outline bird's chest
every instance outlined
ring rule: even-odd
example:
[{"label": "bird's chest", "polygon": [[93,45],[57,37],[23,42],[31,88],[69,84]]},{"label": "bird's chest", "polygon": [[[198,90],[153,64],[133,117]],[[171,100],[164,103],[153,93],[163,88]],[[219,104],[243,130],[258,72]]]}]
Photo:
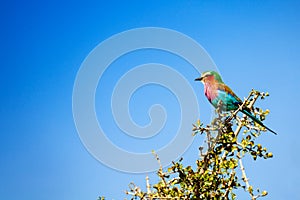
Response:
[{"label": "bird's chest", "polygon": [[218,95],[218,91],[216,86],[210,84],[206,84],[208,85],[205,85],[205,95],[210,102],[211,102],[216,99]]}]

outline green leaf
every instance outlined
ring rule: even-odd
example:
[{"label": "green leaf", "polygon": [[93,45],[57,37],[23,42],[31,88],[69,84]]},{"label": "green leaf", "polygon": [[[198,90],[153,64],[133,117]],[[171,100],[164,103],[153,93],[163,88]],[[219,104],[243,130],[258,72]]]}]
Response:
[{"label": "green leaf", "polygon": [[250,185],[248,189],[249,193],[251,193],[252,195],[253,191],[253,187],[251,186]]},{"label": "green leaf", "polygon": [[270,153],[267,153],[267,157],[270,158],[274,157],[273,156],[272,152],[268,152]]},{"label": "green leaf", "polygon": [[264,190],[261,194],[263,196],[269,195],[268,194],[268,192]]}]

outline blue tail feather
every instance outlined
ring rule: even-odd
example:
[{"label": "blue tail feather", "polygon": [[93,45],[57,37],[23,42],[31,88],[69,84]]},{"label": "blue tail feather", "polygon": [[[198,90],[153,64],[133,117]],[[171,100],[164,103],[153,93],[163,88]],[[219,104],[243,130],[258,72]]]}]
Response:
[{"label": "blue tail feather", "polygon": [[276,135],[278,134],[266,126],[257,118],[249,111],[245,109],[244,109],[240,111],[245,114],[249,117],[254,121],[260,125],[264,127],[269,131]]}]

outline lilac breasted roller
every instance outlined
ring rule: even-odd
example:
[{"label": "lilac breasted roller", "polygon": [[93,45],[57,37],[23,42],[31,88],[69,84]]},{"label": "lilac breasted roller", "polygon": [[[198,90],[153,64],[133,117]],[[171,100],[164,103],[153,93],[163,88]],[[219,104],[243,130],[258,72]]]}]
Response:
[{"label": "lilac breasted roller", "polygon": [[[221,77],[217,72],[213,71],[209,71],[202,73],[201,77],[195,79],[195,81],[201,81],[204,85],[204,89],[205,95],[211,104],[216,108],[220,105],[219,103],[221,100],[221,110],[226,111],[237,110],[242,103],[243,103],[239,97],[223,82]],[[245,107],[240,111],[245,114],[258,124],[264,127],[269,131],[275,134],[278,134],[272,130],[264,125],[260,120],[253,115],[248,107]]]}]

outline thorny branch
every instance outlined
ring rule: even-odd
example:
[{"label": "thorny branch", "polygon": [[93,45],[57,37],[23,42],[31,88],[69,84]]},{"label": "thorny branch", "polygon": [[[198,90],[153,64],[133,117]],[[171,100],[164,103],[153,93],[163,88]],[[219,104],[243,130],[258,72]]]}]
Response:
[{"label": "thorny branch", "polygon": [[[262,93],[252,89],[249,95],[243,102],[238,109],[232,112],[229,117],[216,108],[217,117],[213,120],[211,124],[205,127],[198,120],[197,125],[193,125],[194,135],[206,133],[208,149],[204,154],[203,147],[199,147],[200,155],[200,159],[196,161],[197,165],[197,170],[193,170],[190,166],[184,167],[180,162],[173,162],[173,166],[169,168],[167,172],[164,172],[159,158],[157,154],[153,152],[159,165],[159,169],[157,173],[161,181],[152,187],[158,191],[151,191],[148,175],[146,178],[146,186],[147,192],[142,192],[140,188],[131,183],[130,191],[126,193],[130,195],[134,198],[138,197],[142,200],[169,199],[189,199],[193,198],[200,199],[235,199],[235,195],[232,190],[242,187],[250,194],[252,200],[255,200],[268,194],[264,191],[255,195],[252,187],[249,182],[242,160],[246,154],[250,154],[255,161],[257,157],[269,158],[272,157],[272,153],[268,153],[266,149],[259,144],[255,144],[254,139],[260,135],[260,131],[265,131],[262,127],[258,126],[247,119],[246,114],[239,118],[238,114],[246,105],[250,110],[254,111],[253,107],[259,96],[262,99],[269,95],[266,93]],[[238,165],[242,174],[242,180],[245,184],[245,187],[240,183],[236,171]],[[243,127],[247,128],[245,129],[241,142],[236,141]],[[269,113],[261,111],[256,113],[261,117]],[[231,121],[234,119],[237,125],[234,131],[232,130],[233,124]],[[210,133],[217,132],[215,139]],[[179,175],[174,177],[174,173]]]}]

